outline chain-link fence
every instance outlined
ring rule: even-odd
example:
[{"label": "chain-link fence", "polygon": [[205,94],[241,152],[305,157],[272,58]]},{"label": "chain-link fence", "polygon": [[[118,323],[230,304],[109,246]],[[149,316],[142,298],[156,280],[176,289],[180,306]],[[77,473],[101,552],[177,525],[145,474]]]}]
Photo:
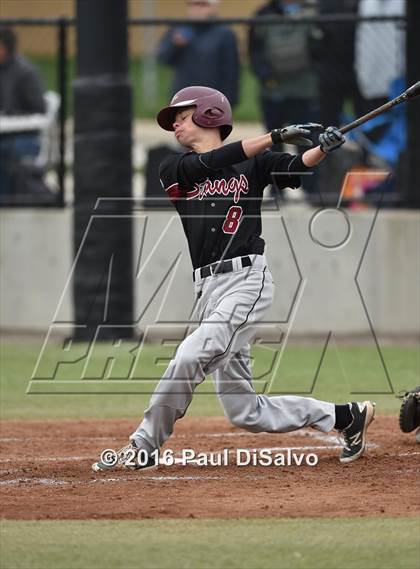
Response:
[{"label": "chain-link fence", "polygon": [[[342,6],[339,13],[319,13],[310,2],[297,14],[280,17],[264,11],[255,17],[213,21],[132,19],[129,23],[131,52],[129,69],[132,81],[134,126],[133,131],[134,195],[140,200],[146,195],[150,198],[160,192],[156,164],[173,146],[167,133],[161,131],[153,121],[158,110],[167,103],[173,93],[189,83],[212,86],[224,91],[233,104],[235,129],[231,140],[296,123],[315,122],[325,125],[341,125],[369,111],[405,89],[405,15],[379,16],[359,16],[350,2]],[[21,175],[13,191],[1,195],[1,205],[64,205],[72,202],[72,110],[72,82],[75,75],[75,21],[67,19],[51,20],[1,20],[0,27],[13,27],[23,55],[37,68],[45,87],[48,119],[39,130],[40,138],[36,156],[26,161],[26,177]],[[330,195],[334,199],[341,193],[343,205],[386,203],[390,205],[403,205],[407,155],[406,143],[405,104],[348,134],[348,143],[337,153],[303,187],[300,198],[316,203]],[[0,130],[2,145],[21,132],[4,126],[7,122],[4,114]],[[286,147],[287,151],[295,152],[303,149]]]}]

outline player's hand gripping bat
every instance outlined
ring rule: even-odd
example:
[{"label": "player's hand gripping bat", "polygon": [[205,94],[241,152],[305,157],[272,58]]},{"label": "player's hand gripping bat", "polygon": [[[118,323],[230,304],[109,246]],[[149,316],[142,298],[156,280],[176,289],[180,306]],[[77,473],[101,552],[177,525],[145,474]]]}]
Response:
[{"label": "player's hand gripping bat", "polygon": [[311,140],[306,137],[312,133],[310,132],[322,131],[324,127],[320,124],[316,123],[304,123],[306,124],[291,125],[281,129],[275,129],[271,131],[271,136],[273,144],[284,143],[302,146],[312,146],[313,144]]}]

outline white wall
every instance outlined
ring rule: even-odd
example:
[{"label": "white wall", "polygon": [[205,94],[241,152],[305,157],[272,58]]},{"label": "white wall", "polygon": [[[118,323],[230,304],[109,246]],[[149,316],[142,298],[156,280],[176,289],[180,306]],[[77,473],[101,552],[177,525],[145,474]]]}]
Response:
[{"label": "white wall", "polygon": [[[369,210],[349,214],[351,234],[346,243],[337,249],[328,249],[314,242],[309,233],[309,227],[315,211],[302,205],[285,207],[282,217],[277,211],[265,211],[263,219],[263,234],[267,244],[266,253],[276,286],[276,297],[266,320],[279,323],[278,329],[288,333],[313,334],[329,331],[345,334],[369,333],[369,323],[354,279],[371,229],[375,211]],[[0,326],[4,329],[46,332],[55,315],[57,321],[72,321],[71,267],[72,261],[72,210],[26,210],[4,209],[0,213]],[[383,210],[379,215],[373,228],[360,271],[358,281],[371,322],[376,332],[391,334],[413,334],[419,331],[420,249],[420,212]],[[134,224],[136,264],[141,241],[143,245],[140,272],[136,281],[136,314],[148,307],[139,323],[142,329],[158,320],[160,330],[171,322],[188,321],[194,300],[189,257],[180,221],[172,211],[168,213],[137,213]],[[312,221],[313,237],[330,245],[345,238],[347,224],[341,213],[325,212]],[[178,254],[178,261],[153,302],[148,302]],[[287,234],[292,244],[302,278],[301,282],[288,242]]]},{"label": "white wall", "polygon": [[[46,330],[53,318],[70,269],[72,256],[72,223],[71,212],[67,210],[3,209],[0,213],[0,324],[2,328],[29,330]],[[62,309],[67,320],[72,318],[71,303],[67,302]]]}]

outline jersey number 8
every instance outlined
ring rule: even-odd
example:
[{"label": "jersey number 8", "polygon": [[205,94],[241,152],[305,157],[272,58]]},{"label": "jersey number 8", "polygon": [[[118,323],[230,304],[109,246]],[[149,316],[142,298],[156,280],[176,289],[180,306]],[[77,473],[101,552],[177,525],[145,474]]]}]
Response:
[{"label": "jersey number 8", "polygon": [[243,211],[241,206],[231,206],[228,211],[225,220],[223,224],[222,229],[224,233],[233,234],[237,231],[240,220],[242,216]]}]

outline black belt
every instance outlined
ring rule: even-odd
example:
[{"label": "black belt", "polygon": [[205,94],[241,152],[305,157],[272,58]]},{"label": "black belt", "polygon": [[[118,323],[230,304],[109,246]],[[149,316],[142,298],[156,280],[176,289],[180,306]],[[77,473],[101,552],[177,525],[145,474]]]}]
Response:
[{"label": "black belt", "polygon": [[[233,263],[232,259],[227,259],[229,260],[219,261],[205,266],[198,269],[201,279],[205,278],[211,275],[222,273],[227,273],[233,271]],[[250,256],[244,256],[239,259],[243,268],[253,265]],[[193,271],[193,281],[195,281],[195,271]]]}]

